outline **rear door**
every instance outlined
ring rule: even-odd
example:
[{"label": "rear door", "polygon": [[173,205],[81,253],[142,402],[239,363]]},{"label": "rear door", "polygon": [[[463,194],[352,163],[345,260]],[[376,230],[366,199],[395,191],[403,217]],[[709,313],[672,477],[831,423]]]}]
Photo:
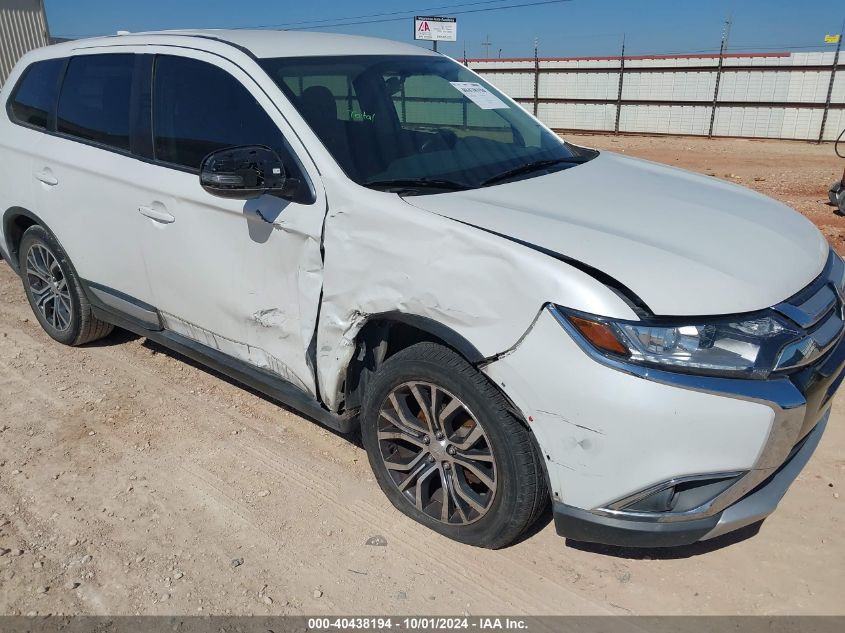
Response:
[{"label": "rear door", "polygon": [[115,307],[128,308],[126,301],[117,297],[130,297],[134,301],[149,302],[151,298],[139,236],[143,220],[133,202],[139,195],[136,170],[141,162],[132,155],[132,138],[133,93],[143,71],[144,56],[130,53],[79,54],[68,60],[50,134],[35,146],[31,178],[35,179],[37,206],[43,219],[58,238],[82,279],[95,285],[99,297]]},{"label": "rear door", "polygon": [[65,64],[64,59],[50,59],[31,63],[20,75],[12,74],[2,93],[4,103],[7,107],[0,123],[0,215],[13,207],[25,208],[39,215],[43,212],[37,206],[34,162],[39,146],[44,142],[52,111],[58,92],[59,83]]},{"label": "rear door", "polygon": [[[240,67],[208,52],[192,51],[184,56],[157,54],[152,81],[153,161],[137,169],[137,180],[148,185],[133,203],[146,216],[142,234],[146,263],[156,306],[161,312],[165,327],[279,376],[316,396],[314,366],[315,329],[322,285],[321,233],[327,203],[315,168],[302,164],[308,159],[285,120],[261,87]],[[245,202],[214,197],[201,188],[198,176],[200,162],[209,152],[231,146],[263,144],[279,152],[289,173],[303,180],[302,195],[294,202],[268,196]]]}]

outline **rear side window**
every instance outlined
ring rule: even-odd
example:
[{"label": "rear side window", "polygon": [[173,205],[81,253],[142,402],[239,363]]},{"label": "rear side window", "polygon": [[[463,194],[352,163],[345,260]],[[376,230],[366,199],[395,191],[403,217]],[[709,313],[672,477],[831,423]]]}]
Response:
[{"label": "rear side window", "polygon": [[269,146],[284,156],[285,145],[282,134],[261,106],[241,83],[225,71],[215,66],[198,60],[171,56],[157,56],[155,69],[153,117],[155,156],[158,160],[198,170],[202,159],[213,151],[231,146],[257,144]]},{"label": "rear side window", "polygon": [[62,86],[57,113],[57,131],[85,140],[128,151],[130,144],[130,102],[134,54],[101,54],[75,57],[71,59]]},{"label": "rear side window", "polygon": [[55,103],[58,91],[59,76],[64,66],[65,60],[61,59],[52,59],[34,63],[26,69],[15,90],[10,105],[11,116],[17,122],[43,129],[48,127],[49,117]]}]

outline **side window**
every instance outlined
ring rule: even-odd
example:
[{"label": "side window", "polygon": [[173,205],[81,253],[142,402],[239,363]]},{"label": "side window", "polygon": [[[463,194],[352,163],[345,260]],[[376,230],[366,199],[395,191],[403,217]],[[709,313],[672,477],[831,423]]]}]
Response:
[{"label": "side window", "polygon": [[62,86],[57,113],[57,131],[82,139],[121,149],[128,150],[130,146],[130,101],[134,54],[102,54],[73,57],[70,62]]},{"label": "side window", "polygon": [[232,146],[258,144],[269,146],[284,156],[285,143],[280,131],[260,105],[243,85],[226,71],[205,62],[188,58],[169,56],[157,56],[154,74],[153,117],[155,156],[158,160],[198,170],[202,159],[212,151]]},{"label": "side window", "polygon": [[65,59],[52,59],[34,63],[26,69],[15,89],[10,104],[10,111],[14,121],[42,129],[48,128],[49,117],[55,103],[58,91],[59,76],[64,66]]}]

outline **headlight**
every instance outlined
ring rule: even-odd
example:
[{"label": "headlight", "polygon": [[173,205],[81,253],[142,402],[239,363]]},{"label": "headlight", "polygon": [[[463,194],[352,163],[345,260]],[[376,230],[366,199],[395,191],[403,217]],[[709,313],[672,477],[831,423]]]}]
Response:
[{"label": "headlight", "polygon": [[632,363],[657,367],[673,371],[752,378],[766,378],[774,370],[798,364],[815,351],[812,338],[807,337],[795,326],[775,314],[766,314],[749,318],[700,320],[696,322],[683,323],[618,321],[557,308],[558,314],[573,326],[580,344],[589,346],[603,355]]}]

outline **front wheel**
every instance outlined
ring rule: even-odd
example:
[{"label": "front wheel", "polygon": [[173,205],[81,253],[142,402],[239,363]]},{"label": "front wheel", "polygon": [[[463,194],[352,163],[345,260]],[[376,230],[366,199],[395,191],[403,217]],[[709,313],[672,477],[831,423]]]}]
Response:
[{"label": "front wheel", "polygon": [[528,429],[511,414],[501,393],[479,372],[454,351],[436,344],[427,342],[414,345],[389,358],[376,374],[365,396],[362,413],[362,438],[378,483],[395,507],[415,520],[452,539],[477,546],[495,548],[506,546],[519,537],[537,518],[549,501],[545,477]]}]

